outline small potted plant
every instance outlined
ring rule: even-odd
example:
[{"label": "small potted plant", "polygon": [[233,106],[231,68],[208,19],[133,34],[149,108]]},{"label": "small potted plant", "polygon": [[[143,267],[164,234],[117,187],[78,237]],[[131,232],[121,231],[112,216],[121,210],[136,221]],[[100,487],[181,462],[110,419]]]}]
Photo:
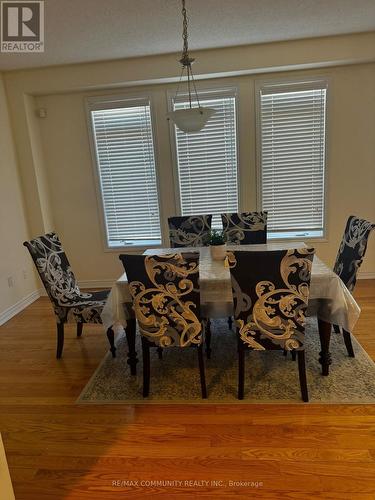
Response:
[{"label": "small potted plant", "polygon": [[211,230],[209,243],[210,244],[211,256],[213,260],[224,260],[226,256],[226,247],[225,243],[224,234],[222,230],[213,229]]}]

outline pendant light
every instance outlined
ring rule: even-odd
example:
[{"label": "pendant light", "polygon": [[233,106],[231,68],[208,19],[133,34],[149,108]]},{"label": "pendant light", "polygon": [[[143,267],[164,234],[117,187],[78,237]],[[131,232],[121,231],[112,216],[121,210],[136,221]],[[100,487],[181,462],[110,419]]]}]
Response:
[{"label": "pendant light", "polygon": [[[189,108],[177,110],[167,113],[168,120],[172,120],[179,129],[184,132],[193,132],[200,131],[204,127],[208,120],[215,112],[215,110],[211,108],[201,107],[193,75],[191,66],[194,61],[194,58],[189,57],[188,48],[188,34],[187,30],[188,24],[186,9],[185,4],[185,0],[182,0],[183,32],[183,49],[180,61],[182,68],[181,74],[174,101],[176,101],[181,81],[186,71],[189,104]],[[197,102],[197,106],[193,107],[192,103],[193,99]],[[192,96],[191,89],[193,88],[195,99]]]}]

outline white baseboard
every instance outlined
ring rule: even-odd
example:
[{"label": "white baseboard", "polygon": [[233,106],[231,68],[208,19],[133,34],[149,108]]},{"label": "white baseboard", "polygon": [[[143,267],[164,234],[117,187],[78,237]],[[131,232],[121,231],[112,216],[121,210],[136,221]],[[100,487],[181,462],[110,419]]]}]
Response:
[{"label": "white baseboard", "polygon": [[2,325],[24,309],[36,300],[41,296],[40,290],[36,290],[25,297],[4,311],[0,313],[0,325]]},{"label": "white baseboard", "polygon": [[[0,326],[9,320],[24,309],[31,304],[41,296],[47,296],[44,288],[36,290],[7,309],[0,314]],[[114,285],[115,280],[88,280],[79,282],[80,288],[85,289],[105,288],[109,289]],[[375,279],[375,272],[360,272],[357,279]]]},{"label": "white baseboard", "polygon": [[79,287],[83,289],[108,288],[107,289],[113,288],[112,287],[116,280],[115,279],[111,280],[95,280],[79,281]]},{"label": "white baseboard", "polygon": [[[80,289],[91,289],[102,288],[111,289],[114,284],[116,280],[87,280],[85,281],[80,281],[78,284]],[[39,290],[39,296],[43,296],[43,297],[47,296],[47,294],[44,288],[44,287]]]},{"label": "white baseboard", "polygon": [[358,277],[358,279],[375,279],[375,272],[359,272]]},{"label": "white baseboard", "polygon": [[[116,280],[88,280],[79,282],[79,287],[83,289],[91,289],[102,288],[111,289],[114,284]],[[359,272],[358,277],[359,280],[364,279],[375,279],[375,272]],[[47,296],[44,288],[39,289],[39,296]],[[0,325],[1,323],[1,314],[0,316]]]}]

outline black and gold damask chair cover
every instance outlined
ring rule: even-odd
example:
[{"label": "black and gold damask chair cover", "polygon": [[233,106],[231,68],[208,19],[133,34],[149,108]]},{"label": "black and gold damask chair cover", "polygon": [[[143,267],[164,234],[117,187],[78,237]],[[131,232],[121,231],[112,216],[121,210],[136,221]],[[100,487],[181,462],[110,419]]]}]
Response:
[{"label": "black and gold damask chair cover", "polygon": [[196,247],[206,246],[209,244],[211,228],[212,215],[200,215],[196,216],[176,216],[168,218],[170,244],[171,248]]},{"label": "black and gold damask chair cover", "polygon": [[[346,227],[344,233],[339,249],[334,267],[334,271],[341,279],[349,290],[353,292],[356,283],[358,270],[362,264],[367,248],[368,239],[372,230],[375,228],[375,224],[355,216],[350,216],[347,221]],[[352,346],[350,333],[343,329],[343,335],[349,357],[354,357],[354,351]],[[339,333],[341,329],[335,325],[335,331]]]},{"label": "black and gold damask chair cover", "polygon": [[375,224],[355,216],[350,216],[348,219],[343,237],[338,252],[334,268],[334,272],[339,275],[341,279],[349,290],[349,291],[353,292],[356,282],[358,270],[362,264],[367,247],[368,239],[372,230],[375,228]]},{"label": "black and gold damask chair cover", "polygon": [[277,251],[242,251],[228,252],[228,256],[231,274],[234,312],[238,336],[239,368],[239,378],[238,395],[239,399],[243,399],[244,393],[244,351],[248,348],[254,350],[283,350],[296,351],[298,355],[299,371],[302,399],[308,402],[308,395],[306,379],[304,349],[305,317],[309,295],[311,270],[314,253],[314,249],[301,248]]},{"label": "black and gold damask chair cover", "polygon": [[[82,293],[79,288],[75,277],[61,243],[56,233],[51,232],[24,243],[30,253],[48,296],[52,303],[57,323],[57,358],[61,358],[64,341],[64,324],[68,322],[77,323],[77,337],[81,336],[83,323],[101,323],[101,314],[110,290]],[[110,341],[112,354],[114,355],[113,339],[110,332],[108,336]]]},{"label": "black and gold damask chair cover", "polygon": [[198,358],[199,362],[202,397],[206,398],[206,389],[204,367],[202,351],[203,331],[200,306],[199,271],[199,253],[193,253],[158,255],[119,255],[124,266],[133,303],[133,307],[141,336],[142,342],[143,364],[143,393],[145,397],[149,395],[150,373],[150,347],[166,348],[173,347],[183,348],[193,346],[198,347]]},{"label": "black and gold damask chair cover", "polygon": [[221,215],[225,240],[230,244],[236,244],[240,245],[251,244],[263,244],[267,242],[267,211],[261,211],[259,212],[227,213]]}]

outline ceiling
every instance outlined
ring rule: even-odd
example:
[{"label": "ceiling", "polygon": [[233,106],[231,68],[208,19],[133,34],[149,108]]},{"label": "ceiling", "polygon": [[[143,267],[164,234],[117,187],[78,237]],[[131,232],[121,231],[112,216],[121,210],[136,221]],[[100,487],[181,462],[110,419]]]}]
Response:
[{"label": "ceiling", "polygon": [[[45,52],[40,54],[10,54],[0,53],[0,70],[7,70],[124,58],[138,56],[176,52],[181,51],[181,0],[45,0]],[[192,50],[332,35],[375,30],[375,0],[186,0],[189,18],[189,45]]]}]

